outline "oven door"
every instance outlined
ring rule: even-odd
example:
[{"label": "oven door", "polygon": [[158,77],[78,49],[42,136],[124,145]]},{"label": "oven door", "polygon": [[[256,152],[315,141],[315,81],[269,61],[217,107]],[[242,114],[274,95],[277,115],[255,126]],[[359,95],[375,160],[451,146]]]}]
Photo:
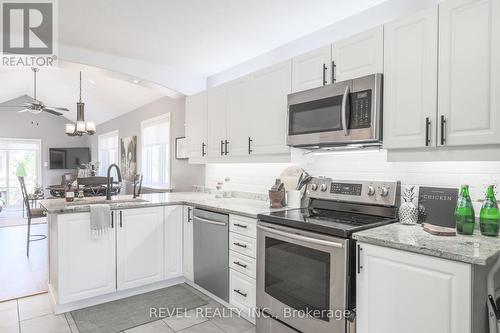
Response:
[{"label": "oven door", "polygon": [[304,332],[327,333],[342,333],[346,331],[346,323],[343,315],[346,308],[346,297],[347,289],[346,284],[348,245],[347,240],[303,231],[261,222],[258,224],[257,276],[257,307],[261,310],[292,327]]}]

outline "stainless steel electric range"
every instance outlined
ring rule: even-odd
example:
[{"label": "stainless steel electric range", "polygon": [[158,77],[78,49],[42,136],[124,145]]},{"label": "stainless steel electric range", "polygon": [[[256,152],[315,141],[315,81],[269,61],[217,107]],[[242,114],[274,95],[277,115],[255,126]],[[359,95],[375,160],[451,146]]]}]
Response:
[{"label": "stainless steel electric range", "polygon": [[336,181],[322,177],[314,178],[307,186],[307,193],[310,199],[308,207],[304,209],[292,209],[259,215],[257,257],[257,306],[262,314],[262,318],[257,320],[257,328],[259,332],[285,332],[295,330],[307,333],[342,333],[355,331],[355,306],[356,249],[355,242],[351,237],[354,232],[383,225],[397,221],[397,213],[400,202],[400,182],[362,181]]}]

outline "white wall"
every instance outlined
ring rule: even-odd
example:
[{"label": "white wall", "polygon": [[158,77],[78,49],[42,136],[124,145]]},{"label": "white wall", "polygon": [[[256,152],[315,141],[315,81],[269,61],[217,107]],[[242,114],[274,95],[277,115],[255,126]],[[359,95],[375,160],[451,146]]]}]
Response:
[{"label": "white wall", "polygon": [[[386,150],[379,151],[334,153],[323,155],[303,155],[303,150],[296,149],[292,155],[292,164],[299,165],[314,176],[325,176],[340,180],[400,180],[403,185],[458,187],[462,184],[470,184],[472,200],[483,199],[483,184],[500,184],[500,162],[482,161],[401,162],[388,162]],[[216,181],[229,177],[231,181],[224,185],[224,189],[265,193],[272,185],[274,181],[289,164],[285,163],[269,163],[267,164],[212,164],[206,166],[206,186],[213,188]]]}]

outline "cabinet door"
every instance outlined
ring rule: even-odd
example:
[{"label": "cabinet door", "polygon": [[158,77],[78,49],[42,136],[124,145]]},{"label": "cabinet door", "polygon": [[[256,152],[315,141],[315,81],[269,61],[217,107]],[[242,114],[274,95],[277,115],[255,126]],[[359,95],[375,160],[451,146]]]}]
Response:
[{"label": "cabinet door", "polygon": [[188,152],[189,158],[198,159],[202,158],[206,155],[207,135],[207,96],[206,91],[198,94],[186,97],[186,136],[188,144]]},{"label": "cabinet door", "polygon": [[438,33],[438,7],[427,10],[385,25],[384,40],[384,113],[383,140],[385,148],[409,148],[431,146],[435,146],[436,140],[437,90]]},{"label": "cabinet door", "polygon": [[58,241],[59,290],[58,297],[61,304],[111,293],[116,290],[115,249],[115,229],[109,228],[105,234],[95,237],[90,232],[90,213],[57,215],[58,235]]},{"label": "cabinet door", "polygon": [[121,290],[140,286],[156,282],[163,280],[164,271],[163,226],[163,207],[148,208],[131,209],[120,211],[122,216],[118,216],[117,231],[117,289]]},{"label": "cabinet door", "polygon": [[249,155],[248,144],[249,144],[248,140],[250,136],[250,131],[249,124],[252,118],[251,111],[251,76],[245,76],[241,78],[226,84],[227,104],[227,119],[226,123],[227,127],[228,151],[228,156],[240,156]]},{"label": "cabinet door", "polygon": [[291,60],[289,60],[257,72],[252,75],[252,86],[251,90],[252,96],[251,108],[252,118],[251,124],[252,154],[270,154],[289,153],[289,148],[286,144],[287,118],[287,96],[291,91]]},{"label": "cabinet door", "polygon": [[438,144],[452,146],[486,144],[500,144],[500,114],[499,109],[500,81],[500,2],[496,0],[448,0],[440,4],[439,17],[439,121],[445,121],[442,125],[444,131],[441,130],[441,122],[438,128]]},{"label": "cabinet door", "polygon": [[380,26],[334,43],[332,49],[332,55],[336,66],[335,70],[335,77],[336,81],[341,81],[355,78],[377,73],[383,73],[383,27]]},{"label": "cabinet door", "polygon": [[322,86],[331,83],[331,70],[332,66],[331,45],[329,45],[293,58],[292,61],[292,92],[302,91]]},{"label": "cabinet door", "polygon": [[165,262],[165,279],[168,279],[184,275],[183,274],[183,206],[165,206],[165,225],[164,229],[165,235],[164,237],[165,241],[165,250],[164,254]]},{"label": "cabinet door", "polygon": [[219,157],[224,156],[225,149],[221,143],[227,139],[226,134],[226,85],[221,85],[207,90],[207,99],[208,121],[208,157]]},{"label": "cabinet door", "polygon": [[358,266],[356,302],[357,333],[445,333],[471,333],[471,265],[388,248],[359,243],[361,248]]},{"label": "cabinet door", "polygon": [[185,277],[189,280],[194,281],[193,260],[193,214],[193,207],[188,206],[184,206],[183,231],[183,273]]}]

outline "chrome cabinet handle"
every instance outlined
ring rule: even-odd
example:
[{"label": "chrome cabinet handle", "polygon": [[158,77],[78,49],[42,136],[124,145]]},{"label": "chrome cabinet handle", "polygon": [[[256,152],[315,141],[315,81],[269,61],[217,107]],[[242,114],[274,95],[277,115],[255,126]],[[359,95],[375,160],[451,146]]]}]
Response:
[{"label": "chrome cabinet handle", "polygon": [[342,115],[341,113],[342,121],[342,125],[345,137],[349,135],[348,126],[348,118],[349,98],[350,88],[351,87],[347,86],[344,92],[343,98],[342,101]]},{"label": "chrome cabinet handle", "polygon": [[247,225],[243,225],[241,224],[235,223],[234,226],[246,229],[249,227]]},{"label": "chrome cabinet handle", "polygon": [[224,155],[224,140],[221,140],[220,143],[221,143],[220,152],[221,156]]},{"label": "chrome cabinet handle", "polygon": [[332,84],[335,83],[336,80],[335,75],[336,66],[335,61],[332,61],[332,70],[331,77],[332,75],[331,82]]},{"label": "chrome cabinet handle", "polygon": [[111,211],[111,228],[114,228],[114,211]]},{"label": "chrome cabinet handle", "polygon": [[441,145],[445,145],[446,141],[446,132],[445,134],[446,126],[446,119],[444,115],[441,115]]},{"label": "chrome cabinet handle", "polygon": [[431,122],[429,118],[430,117],[426,117],[426,124],[425,141],[425,145],[428,146],[429,146],[431,141],[430,136],[430,130]]},{"label": "chrome cabinet handle", "polygon": [[206,145],[203,141],[202,144],[202,156],[205,156],[206,154],[205,149]]},{"label": "chrome cabinet handle", "polygon": [[247,293],[244,293],[242,292],[238,289],[233,289],[233,291],[239,294],[244,297],[247,297]]},{"label": "chrome cabinet handle", "polygon": [[241,264],[240,262],[236,261],[232,262],[236,265],[237,265],[243,268],[247,268],[247,265],[245,264]]},{"label": "chrome cabinet handle", "polygon": [[194,218],[195,221],[206,223],[217,225],[224,226],[226,226],[226,223],[222,222],[219,222],[206,219],[196,216]]},{"label": "chrome cabinet handle", "polygon": [[120,228],[122,228],[122,224],[123,216],[122,211],[119,212],[120,218]]},{"label": "chrome cabinet handle", "polygon": [[357,271],[359,275],[363,266],[361,264],[361,253],[362,249],[360,245],[357,245]]},{"label": "chrome cabinet handle", "polygon": [[227,140],[225,140],[225,150],[224,154],[227,155],[228,155],[228,147],[229,141]]},{"label": "chrome cabinet handle", "polygon": [[327,84],[326,78],[326,74],[327,68],[326,64],[323,64],[323,76],[322,78],[323,82],[323,86]]},{"label": "chrome cabinet handle", "polygon": [[252,137],[248,137],[248,154],[250,155],[253,151],[251,148],[251,143],[254,141],[250,138]]},{"label": "chrome cabinet handle", "polygon": [[234,242],[233,245],[244,248],[247,248],[247,245],[246,244],[242,244],[237,242]]},{"label": "chrome cabinet handle", "polygon": [[188,213],[187,222],[192,222],[192,209],[190,208],[188,208]]},{"label": "chrome cabinet handle", "polygon": [[292,234],[287,232],[280,231],[272,228],[261,226],[263,225],[258,225],[257,228],[267,232],[271,233],[291,239],[293,239],[306,242],[313,244],[321,245],[338,248],[344,248],[343,244],[330,241],[326,240],[317,239],[301,235],[296,234]]}]

